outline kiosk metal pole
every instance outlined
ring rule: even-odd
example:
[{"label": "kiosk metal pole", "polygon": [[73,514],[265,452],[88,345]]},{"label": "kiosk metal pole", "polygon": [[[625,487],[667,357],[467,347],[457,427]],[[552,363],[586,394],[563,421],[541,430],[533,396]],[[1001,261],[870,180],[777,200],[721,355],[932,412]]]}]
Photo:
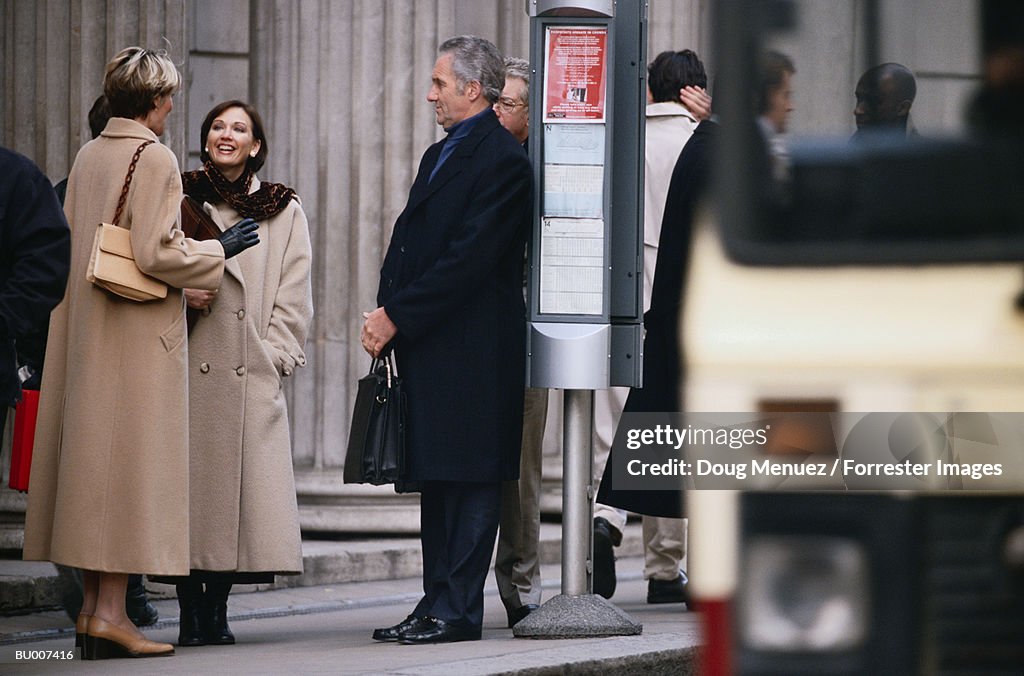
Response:
[{"label": "kiosk metal pole", "polygon": [[592,558],[592,476],[593,390],[564,390],[562,529],[563,533],[561,557],[561,589],[563,595],[578,596],[591,592],[589,580],[592,567],[588,563]]},{"label": "kiosk metal pole", "polygon": [[592,593],[590,580],[592,552],[592,467],[593,390],[565,389],[564,393],[563,470],[561,581],[561,594],[549,600],[513,627],[514,637],[539,638],[568,638],[635,635],[642,633],[642,625],[609,601]]}]

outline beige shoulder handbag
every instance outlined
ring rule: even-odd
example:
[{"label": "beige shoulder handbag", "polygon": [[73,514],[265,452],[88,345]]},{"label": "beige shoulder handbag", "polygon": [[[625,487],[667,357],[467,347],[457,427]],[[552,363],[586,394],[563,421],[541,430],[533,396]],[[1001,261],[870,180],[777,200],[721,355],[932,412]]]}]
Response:
[{"label": "beige shoulder handbag", "polygon": [[136,150],[127,173],[112,224],[102,222],[98,225],[86,276],[87,281],[113,294],[130,300],[142,302],[166,298],[168,288],[165,283],[141,272],[136,265],[131,246],[130,231],[117,225],[123,210],[136,165],[142,152],[153,141],[145,141]]}]

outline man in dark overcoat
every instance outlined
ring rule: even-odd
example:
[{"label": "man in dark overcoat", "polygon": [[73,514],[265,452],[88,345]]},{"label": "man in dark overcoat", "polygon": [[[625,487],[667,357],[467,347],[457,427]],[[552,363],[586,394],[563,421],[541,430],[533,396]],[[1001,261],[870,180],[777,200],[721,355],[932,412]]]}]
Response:
[{"label": "man in dark overcoat", "polygon": [[[27,157],[0,147],[0,435],[3,430],[7,406],[13,406],[20,398],[21,390],[15,340],[30,344],[46,334],[50,312],[64,296],[70,262],[70,231],[56,195],[48,179]],[[19,348],[22,358],[28,356],[39,360],[41,355],[27,355]]]},{"label": "man in dark overcoat", "polygon": [[501,94],[505,77],[502,56],[490,41],[463,35],[441,44],[427,99],[434,105],[437,121],[449,135],[425,152],[406,206],[396,222],[381,272],[377,309],[367,314],[361,337],[364,348],[374,357],[392,347],[407,394],[407,481],[421,485],[421,538],[423,554],[424,596],[406,621],[374,632],[374,639],[418,644],[480,639],[483,613],[483,588],[494,546],[499,516],[501,482],[518,479],[525,372],[525,310],[522,291],[522,260],[532,205],[532,173],[524,150],[498,120],[491,107]]}]

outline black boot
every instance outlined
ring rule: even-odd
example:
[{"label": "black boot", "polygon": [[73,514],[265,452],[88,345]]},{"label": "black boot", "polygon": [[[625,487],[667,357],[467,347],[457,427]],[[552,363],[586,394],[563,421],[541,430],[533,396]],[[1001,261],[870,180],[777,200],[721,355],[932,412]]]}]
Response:
[{"label": "black boot", "polygon": [[615,565],[615,556],[613,548],[621,543],[622,533],[602,517],[596,517],[593,522],[593,568],[592,585],[594,593],[609,600],[614,594],[617,584]]},{"label": "black boot", "polygon": [[129,575],[126,597],[126,612],[129,618],[136,626],[141,627],[149,626],[157,622],[159,615],[157,609],[149,601],[141,575],[137,574]]},{"label": "black boot", "polygon": [[203,617],[204,622],[203,629],[206,643],[210,645],[230,645],[235,643],[235,637],[228,626],[227,615],[227,601],[232,584],[217,582],[207,584]]},{"label": "black boot", "polygon": [[190,578],[184,583],[176,585],[180,614],[178,645],[183,647],[200,646],[207,644],[202,630],[202,616],[205,605],[202,584],[197,580]]}]

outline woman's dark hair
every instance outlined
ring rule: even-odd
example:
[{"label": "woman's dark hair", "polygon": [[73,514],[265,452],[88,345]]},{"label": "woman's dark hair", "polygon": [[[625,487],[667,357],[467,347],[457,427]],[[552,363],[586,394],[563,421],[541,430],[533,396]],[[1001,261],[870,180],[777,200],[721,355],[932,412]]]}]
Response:
[{"label": "woman's dark hair", "polygon": [[677,52],[665,51],[658,55],[648,67],[648,84],[654,102],[678,102],[680,98],[680,90],[686,86],[696,86],[707,89],[707,77],[704,66],[696,53],[688,49]]},{"label": "woman's dark hair", "polygon": [[88,120],[92,136],[92,138],[97,138],[105,128],[111,116],[110,107],[105,96],[101,94],[94,102],[88,113]]},{"label": "woman's dark hair", "polygon": [[204,163],[210,159],[206,148],[206,144],[209,132],[214,120],[227,109],[237,107],[245,111],[252,123],[252,133],[255,141],[259,141],[260,146],[255,156],[247,158],[247,166],[253,172],[258,171],[264,164],[268,151],[268,145],[261,117],[257,111],[251,104],[238,100],[230,100],[218,104],[212,108],[206,116],[201,126],[200,149],[200,158]]}]

